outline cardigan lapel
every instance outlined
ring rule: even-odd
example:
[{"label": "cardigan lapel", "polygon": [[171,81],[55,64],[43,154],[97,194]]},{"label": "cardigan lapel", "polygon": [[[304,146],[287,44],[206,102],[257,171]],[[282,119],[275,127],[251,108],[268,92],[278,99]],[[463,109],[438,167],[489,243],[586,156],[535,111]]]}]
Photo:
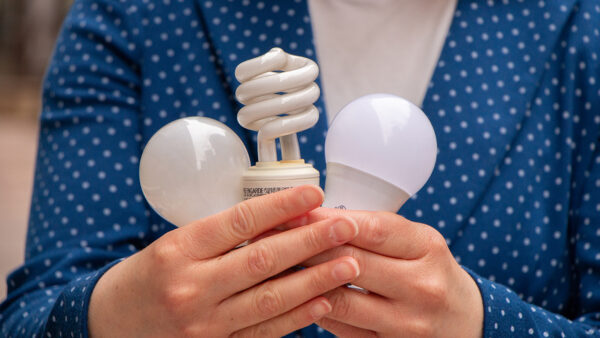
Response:
[{"label": "cardigan lapel", "polygon": [[[487,190],[504,166],[510,166],[510,154],[516,141],[528,136],[521,133],[522,127],[527,123],[532,107],[539,96],[538,88],[545,71],[545,63],[552,62],[551,53],[558,42],[576,0],[542,2],[546,8],[538,8],[540,3],[509,1],[459,1],[437,68],[433,75],[423,106],[433,125],[437,136],[439,150],[436,167],[431,178],[416,199],[407,203],[401,211],[410,218],[426,206],[437,205],[439,212],[424,212],[421,221],[436,227],[452,242],[468,226],[470,217],[478,211],[486,197]],[[483,171],[463,179],[472,169],[460,165],[467,160],[462,155],[479,154],[478,162]],[[461,135],[461,129],[468,129],[477,136],[469,138]],[[460,187],[449,187],[447,182],[463,182]],[[526,49],[527,53],[510,53]],[[499,213],[505,210],[495,210]]]}]

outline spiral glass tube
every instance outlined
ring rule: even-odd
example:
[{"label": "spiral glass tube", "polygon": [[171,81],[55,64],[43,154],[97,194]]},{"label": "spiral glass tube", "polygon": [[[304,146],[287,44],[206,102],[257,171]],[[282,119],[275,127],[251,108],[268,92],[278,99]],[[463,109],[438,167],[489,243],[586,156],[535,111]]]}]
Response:
[{"label": "spiral glass tube", "polygon": [[277,154],[275,144],[275,139],[280,138],[282,153],[282,160],[287,161],[297,160],[301,159],[296,133],[312,127],[318,122],[319,114],[313,103],[318,99],[320,92],[318,85],[314,82],[318,75],[319,70],[315,62],[307,58],[288,54],[279,48],[274,48],[265,54],[256,58],[243,62],[236,68],[235,75],[237,79],[241,83],[236,92],[236,96],[239,102],[245,105],[238,113],[238,122],[244,127],[258,132],[258,154],[259,162],[272,162],[277,161]]}]

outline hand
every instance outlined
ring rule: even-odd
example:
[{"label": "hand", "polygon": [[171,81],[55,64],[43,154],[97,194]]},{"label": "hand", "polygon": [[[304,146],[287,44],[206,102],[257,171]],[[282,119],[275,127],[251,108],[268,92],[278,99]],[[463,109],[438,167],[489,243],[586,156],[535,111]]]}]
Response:
[{"label": "hand", "polygon": [[351,281],[360,273],[357,263],[352,257],[336,258],[307,269],[277,278],[271,277],[323,251],[341,245],[354,238],[358,232],[358,226],[352,219],[342,216],[332,217],[311,225],[268,237],[244,247],[231,251],[237,245],[317,207],[322,203],[323,195],[321,190],[313,186],[304,186],[246,201],[226,211],[169,232],[146,248],[109,269],[98,282],[92,293],[88,315],[89,331],[92,337],[141,336],[173,337],[178,336],[220,337],[231,336],[280,336],[313,323],[331,310],[331,305],[321,294]]},{"label": "hand", "polygon": [[354,257],[359,263],[362,273],[351,283],[372,292],[368,294],[342,287],[325,294],[333,306],[332,312],[316,323],[336,335],[344,337],[367,337],[371,336],[392,337],[481,337],[483,322],[483,305],[478,287],[468,273],[456,263],[441,233],[426,225],[412,222],[392,213],[356,211],[345,211],[321,208],[288,223],[288,227],[296,227],[303,224],[309,224],[344,215],[349,216],[357,221],[361,233],[348,245],[333,249],[308,260],[306,264],[310,266],[345,256]]}]

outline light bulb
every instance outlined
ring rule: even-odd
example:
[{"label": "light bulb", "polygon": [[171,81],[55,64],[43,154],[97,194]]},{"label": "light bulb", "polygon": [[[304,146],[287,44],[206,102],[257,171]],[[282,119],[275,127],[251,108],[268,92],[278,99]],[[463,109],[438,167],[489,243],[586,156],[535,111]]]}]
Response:
[{"label": "light bulb", "polygon": [[[239,102],[245,105],[238,113],[238,122],[244,127],[258,132],[258,162],[244,174],[244,198],[249,198],[304,184],[319,184],[319,173],[310,164],[306,164],[301,157],[296,133],[314,126],[319,119],[319,112],[313,104],[321,94],[318,85],[314,82],[318,75],[318,67],[315,62],[307,58],[288,54],[279,48],[274,48],[265,54],[242,63],[236,68],[235,75],[241,84],[236,91],[236,96]],[[280,140],[282,160],[277,161],[276,139]]]},{"label": "light bulb", "polygon": [[336,115],[329,129],[325,144],[327,171],[324,206],[328,207],[359,210],[376,210],[397,212],[407,199],[421,189],[432,173],[436,161],[437,145],[434,130],[428,118],[417,106],[402,98],[388,94],[373,94],[358,98],[347,105]]},{"label": "light bulb", "polygon": [[173,121],[163,127],[153,135],[145,147],[140,162],[140,181],[143,193],[150,205],[157,213],[168,221],[178,226],[182,226],[191,222],[224,210],[242,201],[242,176],[250,165],[248,153],[243,143],[235,133],[223,123],[205,117],[190,117]]}]

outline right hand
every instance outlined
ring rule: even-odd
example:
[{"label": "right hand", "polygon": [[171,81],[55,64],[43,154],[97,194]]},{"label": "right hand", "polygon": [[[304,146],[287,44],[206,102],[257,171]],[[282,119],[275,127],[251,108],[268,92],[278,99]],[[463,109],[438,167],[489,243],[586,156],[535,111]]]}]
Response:
[{"label": "right hand", "polygon": [[309,325],[331,311],[331,305],[322,294],[355,279],[359,273],[358,263],[352,257],[341,257],[300,271],[275,278],[271,278],[319,253],[350,241],[358,234],[358,225],[348,217],[335,217],[265,238],[241,248],[231,251],[236,245],[260,235],[286,222],[301,216],[318,207],[323,201],[323,192],[315,186],[302,186],[245,201],[223,212],[197,221],[166,234],[141,251],[117,264],[102,276],[93,290],[88,313],[88,330],[92,337],[176,336],[209,337],[242,336],[280,336]]}]

